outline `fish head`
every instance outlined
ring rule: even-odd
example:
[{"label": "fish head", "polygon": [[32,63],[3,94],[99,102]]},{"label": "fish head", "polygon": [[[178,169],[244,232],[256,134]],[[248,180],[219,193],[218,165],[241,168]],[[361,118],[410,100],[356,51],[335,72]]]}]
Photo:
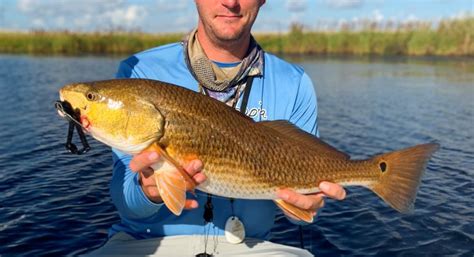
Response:
[{"label": "fish head", "polygon": [[110,80],[109,82],[97,82],[69,84],[60,89],[60,98],[62,102],[66,102],[71,106],[74,111],[77,122],[81,124],[82,128],[96,139],[110,146],[131,154],[135,154],[140,152],[152,143],[158,140],[163,135],[164,118],[155,106],[141,95],[123,85],[116,85]]}]

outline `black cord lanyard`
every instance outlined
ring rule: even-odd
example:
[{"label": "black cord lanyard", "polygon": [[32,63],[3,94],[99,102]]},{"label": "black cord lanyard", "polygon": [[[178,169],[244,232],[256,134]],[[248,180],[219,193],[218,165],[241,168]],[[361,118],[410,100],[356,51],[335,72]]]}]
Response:
[{"label": "black cord lanyard", "polygon": [[249,76],[247,79],[246,86],[244,90],[244,93],[242,101],[240,108],[240,112],[245,115],[247,106],[250,93],[253,82],[254,77],[253,76]]},{"label": "black cord lanyard", "polygon": [[[248,76],[247,78],[243,96],[242,102],[240,106],[240,112],[245,115],[246,110],[251,89],[253,82],[253,76]],[[208,193],[207,195],[207,199],[206,203],[204,207],[203,219],[204,219],[206,225],[211,222],[212,222],[213,218],[213,212],[212,195]],[[210,257],[213,255],[207,253],[207,241],[208,233],[205,233],[205,248],[203,253],[200,253],[195,256],[197,257]],[[234,205],[233,207],[234,200],[233,198],[229,198],[231,206],[232,214],[232,216],[235,216],[234,211]]]}]

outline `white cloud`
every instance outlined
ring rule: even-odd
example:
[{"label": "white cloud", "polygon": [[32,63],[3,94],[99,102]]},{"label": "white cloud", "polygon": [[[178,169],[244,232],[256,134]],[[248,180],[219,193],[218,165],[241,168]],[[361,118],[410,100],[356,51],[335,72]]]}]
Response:
[{"label": "white cloud", "polygon": [[19,0],[17,3],[18,10],[31,19],[35,27],[40,27],[46,29],[55,29],[90,30],[100,30],[118,28],[130,29],[138,27],[148,14],[145,7],[137,5],[127,5],[124,0],[84,0],[80,1],[74,0],[64,0],[60,1],[50,0],[36,1],[38,0]]},{"label": "white cloud", "polygon": [[20,0],[17,5],[18,9],[23,12],[29,12],[34,4],[34,0]]},{"label": "white cloud", "polygon": [[[471,11],[464,10],[460,11],[459,12],[455,14],[450,17],[452,19],[460,19],[473,18],[474,16],[474,7],[473,5],[473,10]],[[473,4],[474,6],[474,3]]]},{"label": "white cloud", "polygon": [[56,17],[58,18],[54,19],[55,24],[56,24],[61,27],[64,27],[66,24],[66,18],[63,16],[59,16],[61,17]]},{"label": "white cloud", "polygon": [[308,5],[307,0],[287,0],[286,4],[286,8],[291,12],[304,12],[307,8]]},{"label": "white cloud", "polygon": [[140,16],[141,14],[146,13],[146,11],[143,7],[134,5],[133,5],[123,8],[117,8],[104,13],[103,15],[104,19],[109,21],[113,24],[116,25],[129,24],[133,24],[137,22],[137,21],[141,19]]},{"label": "white cloud", "polygon": [[35,27],[43,27],[45,24],[43,20],[41,19],[34,19],[33,18],[32,23]]},{"label": "white cloud", "polygon": [[363,0],[326,0],[326,4],[334,8],[356,8],[361,6],[365,3],[364,2]]},{"label": "white cloud", "polygon": [[403,20],[406,20],[404,21],[408,23],[412,22],[416,22],[419,21],[419,20],[415,14],[410,14]]},{"label": "white cloud", "polygon": [[381,11],[377,9],[373,11],[373,15],[372,20],[376,22],[382,22],[384,19],[384,15],[380,12]]},{"label": "white cloud", "polygon": [[171,26],[174,31],[184,31],[186,32],[190,30],[196,26],[197,22],[197,18],[194,16],[183,16],[176,18],[176,19]]},{"label": "white cloud", "polygon": [[190,0],[173,0],[172,4],[171,5],[169,0],[156,0],[159,13],[160,12],[181,12],[185,11],[190,7],[194,8],[194,4],[190,4]]}]

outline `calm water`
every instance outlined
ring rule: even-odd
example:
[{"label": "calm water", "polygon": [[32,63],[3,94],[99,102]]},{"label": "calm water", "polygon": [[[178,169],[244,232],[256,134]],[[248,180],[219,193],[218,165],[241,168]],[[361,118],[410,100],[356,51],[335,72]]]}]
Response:
[{"label": "calm water", "polygon": [[[319,99],[320,130],[323,138],[356,158],[363,158],[373,154],[436,140],[443,146],[431,160],[421,186],[414,212],[410,214],[399,214],[385,205],[373,193],[361,188],[349,187],[347,200],[341,202],[329,201],[314,225],[303,227],[304,246],[318,256],[362,255],[369,256],[430,256],[441,255],[474,256],[474,70],[472,60],[433,60],[393,59],[389,60],[333,59],[295,60],[304,67],[316,83]],[[0,255],[38,256],[43,255],[77,255],[99,246],[106,240],[107,230],[118,218],[109,197],[108,182],[111,176],[111,155],[106,147],[90,139],[92,150],[87,156],[79,157],[67,154],[63,149],[68,124],[56,116],[53,104],[61,85],[71,82],[112,78],[119,59],[101,57],[59,58],[0,55]],[[280,218],[273,240],[299,246],[300,231]]]}]

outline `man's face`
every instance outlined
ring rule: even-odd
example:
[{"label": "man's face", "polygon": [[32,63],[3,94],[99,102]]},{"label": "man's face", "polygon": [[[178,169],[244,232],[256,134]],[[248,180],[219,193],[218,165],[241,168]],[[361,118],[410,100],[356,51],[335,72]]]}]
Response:
[{"label": "man's face", "polygon": [[259,9],[265,2],[265,0],[195,0],[200,19],[200,26],[203,27],[207,35],[213,40],[217,40],[218,42],[235,41],[250,33],[250,30],[257,16]]}]

